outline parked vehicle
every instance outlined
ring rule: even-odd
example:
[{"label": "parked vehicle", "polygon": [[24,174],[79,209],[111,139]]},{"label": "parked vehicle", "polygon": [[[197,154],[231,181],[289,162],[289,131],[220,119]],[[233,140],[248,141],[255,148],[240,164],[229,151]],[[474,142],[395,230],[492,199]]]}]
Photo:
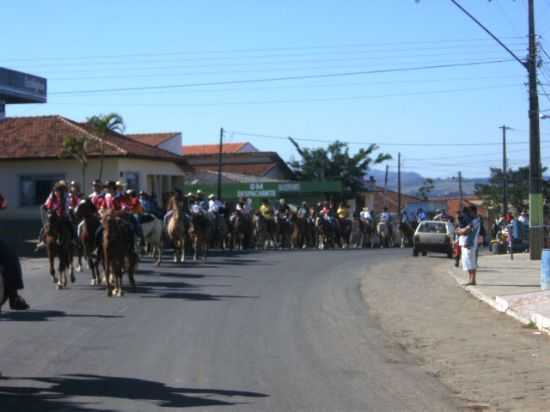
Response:
[{"label": "parked vehicle", "polygon": [[420,223],[415,232],[413,242],[413,256],[418,256],[420,252],[424,257],[429,252],[442,253],[446,254],[449,258],[453,258],[453,249],[454,227],[451,222],[437,221],[424,221]]}]

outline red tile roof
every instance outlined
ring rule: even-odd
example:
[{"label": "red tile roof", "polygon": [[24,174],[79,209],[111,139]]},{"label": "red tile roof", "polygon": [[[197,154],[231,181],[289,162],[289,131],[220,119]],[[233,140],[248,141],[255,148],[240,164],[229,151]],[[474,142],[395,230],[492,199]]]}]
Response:
[{"label": "red tile roof", "polygon": [[[266,163],[261,164],[223,164],[222,167],[223,172],[233,173],[247,175],[260,176],[264,176],[277,166],[277,163]],[[194,169],[198,171],[216,171],[218,167],[211,165],[205,165],[203,166],[194,166]]]},{"label": "red tile roof", "polygon": [[104,140],[104,156],[109,157],[124,157],[169,160],[183,165],[187,163],[182,157],[161,149],[130,139],[123,135],[116,133],[110,133],[102,138],[96,135],[91,127],[84,123],[79,123],[58,115],[50,116],[6,118],[0,121],[0,160],[60,158],[62,150],[63,139],[70,136],[81,137],[89,139],[89,157],[97,157],[101,154],[99,141]]},{"label": "red tile roof", "polygon": [[[191,156],[196,155],[219,154],[219,144],[207,144],[205,145],[188,145],[182,146],[182,154]],[[242,142],[240,143],[227,143],[222,145],[222,153],[237,153],[241,151],[249,142]]]},{"label": "red tile roof", "polygon": [[129,134],[124,135],[132,139],[140,142],[146,144],[153,146],[158,146],[167,141],[171,139],[180,135],[180,133],[176,132],[168,132],[166,133],[149,133]]}]

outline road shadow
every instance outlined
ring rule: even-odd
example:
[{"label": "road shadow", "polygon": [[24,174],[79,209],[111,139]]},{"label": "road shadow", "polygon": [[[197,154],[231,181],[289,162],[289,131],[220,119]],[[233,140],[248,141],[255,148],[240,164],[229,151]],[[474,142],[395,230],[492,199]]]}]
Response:
[{"label": "road shadow", "polygon": [[477,283],[476,287],[477,286],[490,287],[515,287],[536,288],[540,287],[540,284],[497,284],[481,283]]},{"label": "road shadow", "polygon": [[187,292],[165,291],[167,292],[151,290],[150,293],[145,294],[139,297],[146,298],[169,299],[185,300],[194,301],[218,301],[234,299],[258,299],[258,296],[235,295],[219,294],[215,294],[196,292]]},{"label": "road shadow", "polygon": [[[177,409],[191,407],[228,406],[247,403],[250,398],[265,398],[270,395],[257,392],[194,388],[178,388],[156,381],[133,378],[77,374],[52,378],[44,377],[8,379],[0,380],[0,404],[4,412],[44,412],[64,410],[74,412],[88,412],[100,410],[104,412],[114,412],[114,410],[102,407],[101,402],[109,399],[135,401],[149,401],[157,407]],[[78,400],[79,396],[94,399],[88,402]]]},{"label": "road shadow", "polygon": [[33,321],[35,322],[46,321],[57,318],[87,318],[108,319],[121,318],[124,316],[114,315],[88,314],[69,314],[63,311],[47,310],[43,311],[37,310],[31,310],[27,311],[18,311],[4,312],[0,313],[0,321]]}]

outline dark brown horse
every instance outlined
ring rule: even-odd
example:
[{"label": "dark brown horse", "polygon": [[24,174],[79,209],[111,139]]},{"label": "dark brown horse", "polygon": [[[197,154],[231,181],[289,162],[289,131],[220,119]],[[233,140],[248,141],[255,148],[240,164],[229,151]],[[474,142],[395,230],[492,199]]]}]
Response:
[{"label": "dark brown horse", "polygon": [[99,216],[96,208],[89,198],[87,198],[80,203],[75,210],[75,218],[80,222],[78,225],[77,232],[78,240],[80,244],[85,258],[91,271],[92,278],[90,282],[92,286],[97,285],[101,283],[99,268],[100,254],[96,240],[96,233],[101,224]]},{"label": "dark brown horse", "polygon": [[373,248],[373,241],[376,234],[376,228],[374,222],[371,220],[366,220],[360,219],[359,223],[360,237],[359,247],[364,248]]},{"label": "dark brown horse", "polygon": [[235,210],[232,214],[230,218],[230,237],[231,235],[230,244],[230,249],[235,249],[242,250],[249,247],[251,238],[252,238],[253,226],[251,217],[246,216],[239,211]]},{"label": "dark brown horse", "polygon": [[308,245],[307,241],[308,231],[308,224],[307,217],[294,215],[293,218],[292,233],[291,237],[292,247],[298,249],[306,248]]},{"label": "dark brown horse", "polygon": [[[57,288],[61,289],[68,286],[67,271],[70,271],[70,279],[73,284],[75,281],[74,272],[72,264],[73,257],[72,226],[67,217],[63,216],[59,216],[55,213],[48,214],[48,221],[44,227],[45,239],[49,262],[50,275],[53,282],[57,284]],[[56,257],[59,261],[58,270],[58,276],[56,276],[55,263]]]},{"label": "dark brown horse", "polygon": [[194,252],[193,259],[196,261],[202,252],[203,260],[206,263],[207,258],[209,242],[212,227],[209,218],[200,213],[192,213],[188,231],[193,246]]},{"label": "dark brown horse", "polygon": [[338,231],[339,243],[342,248],[349,248],[350,244],[351,235],[352,229],[352,221],[348,219],[342,218],[338,220]]},{"label": "dark brown horse", "polygon": [[318,237],[318,249],[334,248],[336,241],[337,235],[337,231],[334,224],[332,223],[326,218],[322,216],[318,216],[316,219],[316,225]]},{"label": "dark brown horse", "polygon": [[135,284],[134,275],[137,265],[138,258],[133,248],[130,224],[125,213],[112,211],[103,217],[102,222],[104,228],[103,241],[103,255],[108,296],[123,296],[122,283],[123,273],[127,271],[131,288],[135,290],[136,286]]}]

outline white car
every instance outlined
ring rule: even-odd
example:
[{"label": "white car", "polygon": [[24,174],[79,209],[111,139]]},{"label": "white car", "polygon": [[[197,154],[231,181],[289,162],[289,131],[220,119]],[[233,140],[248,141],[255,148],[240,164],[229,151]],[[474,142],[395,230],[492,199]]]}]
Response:
[{"label": "white car", "polygon": [[449,258],[453,258],[453,242],[455,231],[453,224],[445,221],[433,221],[422,221],[416,229],[413,239],[413,256],[418,256],[420,252],[424,256],[426,256],[428,252],[445,253]]}]

